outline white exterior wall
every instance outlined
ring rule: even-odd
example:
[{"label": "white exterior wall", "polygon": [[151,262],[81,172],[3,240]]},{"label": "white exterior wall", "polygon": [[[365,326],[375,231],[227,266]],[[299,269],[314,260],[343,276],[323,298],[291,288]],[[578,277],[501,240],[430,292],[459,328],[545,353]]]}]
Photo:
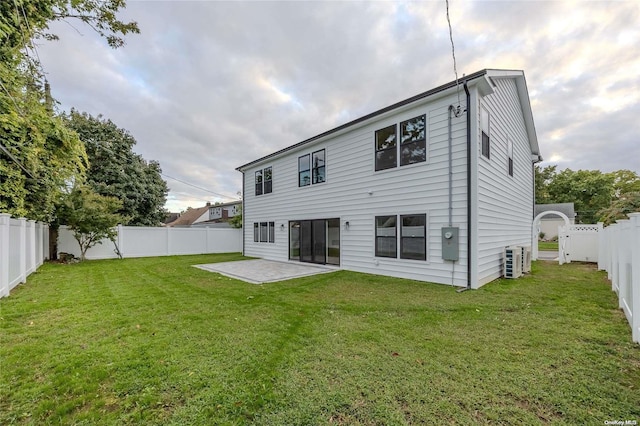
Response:
[{"label": "white exterior wall", "polygon": [[208,210],[203,213],[195,220],[193,222],[194,224],[197,223],[209,220],[209,210]]},{"label": "white exterior wall", "polygon": [[[531,158],[531,149],[526,131],[524,118],[519,99],[515,80],[507,78],[494,78],[494,93],[479,99],[479,105],[486,108],[490,115],[490,160],[481,155],[480,109],[475,117],[477,127],[475,148],[478,159],[477,208],[477,263],[477,276],[475,280],[480,286],[500,277],[502,273],[503,251],[506,246],[515,245],[532,246],[531,233],[533,210],[533,168]],[[508,173],[507,138],[513,142],[514,177],[510,177]]]},{"label": "white exterior wall", "polygon": [[[289,220],[299,220],[340,218],[340,266],[344,269],[448,284],[452,284],[453,263],[441,260],[441,228],[448,225],[448,106],[458,101],[456,95],[446,97],[433,97],[374,118],[372,122],[362,123],[330,136],[247,168],[244,174],[244,241],[245,255],[283,261],[288,261]],[[375,130],[421,115],[427,115],[427,162],[375,172],[374,137]],[[427,261],[375,257],[375,234],[374,217],[380,215],[427,214]],[[456,262],[453,285],[466,286],[467,253],[466,198],[466,116],[453,119],[453,226],[460,226],[460,261]],[[298,188],[298,157],[321,149],[326,149],[326,183]],[[255,171],[269,166],[273,167],[273,193],[255,196],[254,183]],[[275,243],[254,243],[253,238],[253,222],[275,222]],[[344,228],[348,220],[349,228]]]}]

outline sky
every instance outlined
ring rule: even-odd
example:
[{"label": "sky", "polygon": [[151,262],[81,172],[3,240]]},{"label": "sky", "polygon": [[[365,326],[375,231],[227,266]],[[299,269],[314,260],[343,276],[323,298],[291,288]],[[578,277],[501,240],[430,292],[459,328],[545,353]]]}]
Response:
[{"label": "sky", "polygon": [[[383,1],[344,1],[300,2],[130,1],[118,17],[137,21],[142,34],[126,36],[126,46],[115,50],[80,21],[56,22],[49,28],[60,37],[60,41],[38,41],[38,53],[60,111],[75,109],[108,118],[131,133],[137,141],[134,150],[148,160],[159,161],[170,190],[165,208],[174,211],[237,199],[242,187],[241,173],[234,169],[248,162],[455,79],[445,1],[405,2]],[[640,173],[640,1],[470,1],[450,0],[449,8],[458,77],[487,68],[522,69],[525,74],[544,166],[557,165],[559,169],[596,169],[605,172],[627,169]]]}]

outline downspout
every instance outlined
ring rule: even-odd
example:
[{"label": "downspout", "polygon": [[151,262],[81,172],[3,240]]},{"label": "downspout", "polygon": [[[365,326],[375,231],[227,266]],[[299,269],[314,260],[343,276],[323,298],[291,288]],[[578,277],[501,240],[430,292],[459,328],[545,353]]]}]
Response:
[{"label": "downspout", "polygon": [[246,220],[245,201],[246,194],[245,187],[245,173],[246,172],[242,171],[242,254],[244,257],[245,253],[245,234],[246,230],[245,221]]},{"label": "downspout", "polygon": [[452,228],[452,209],[453,211],[452,203],[453,187],[452,180],[453,182],[452,161],[452,113],[454,110],[454,106],[449,104],[448,113],[448,226]]},{"label": "downspout", "polygon": [[466,125],[467,135],[467,287],[461,291],[472,289],[471,288],[471,282],[472,270],[471,261],[472,257],[471,253],[472,217],[471,218],[472,213],[471,192],[472,188],[471,169],[471,113],[470,94],[466,79],[463,84],[466,95],[466,105],[467,121]]}]

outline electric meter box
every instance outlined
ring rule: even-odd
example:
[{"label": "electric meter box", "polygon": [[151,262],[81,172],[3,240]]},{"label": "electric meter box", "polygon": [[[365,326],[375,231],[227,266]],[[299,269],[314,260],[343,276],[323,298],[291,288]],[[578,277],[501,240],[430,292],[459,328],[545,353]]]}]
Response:
[{"label": "electric meter box", "polygon": [[455,261],[459,260],[459,227],[442,227],[442,256],[443,260]]}]

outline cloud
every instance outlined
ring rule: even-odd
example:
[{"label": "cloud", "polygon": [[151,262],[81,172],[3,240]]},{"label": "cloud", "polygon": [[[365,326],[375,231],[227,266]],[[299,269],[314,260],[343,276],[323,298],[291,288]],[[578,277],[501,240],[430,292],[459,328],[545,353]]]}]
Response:
[{"label": "cloud", "polygon": [[[165,174],[207,189],[207,192],[167,178],[171,190],[168,207],[175,210],[223,199],[216,193],[232,197],[241,189],[241,176],[235,167],[453,79],[452,54],[444,2],[130,2],[121,17],[138,21],[142,34],[129,36],[125,47],[112,51],[102,39],[80,24],[55,23],[51,29],[62,37],[58,43],[40,43],[39,50],[47,76],[62,109],[74,108],[96,115],[100,113],[131,132],[138,142],[136,149],[146,159],[159,161]],[[635,121],[640,107],[640,61],[635,48],[640,40],[640,5],[636,2],[449,2],[459,76],[487,68],[523,69],[526,75],[542,154],[563,167],[610,170],[631,169],[640,172],[640,153]]]}]

